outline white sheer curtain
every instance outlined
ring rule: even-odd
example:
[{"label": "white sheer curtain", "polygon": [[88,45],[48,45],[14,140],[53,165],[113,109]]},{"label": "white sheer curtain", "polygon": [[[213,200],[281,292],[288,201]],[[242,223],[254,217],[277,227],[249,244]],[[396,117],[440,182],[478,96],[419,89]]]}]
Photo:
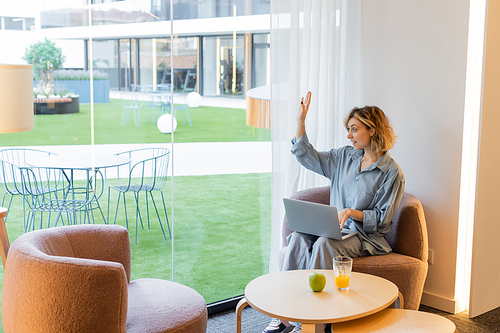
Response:
[{"label": "white sheer curtain", "polygon": [[358,82],[360,66],[359,62],[360,0],[271,0],[271,98],[272,122],[272,218],[270,272],[278,271],[278,254],[281,247],[281,229],[284,213],[282,198],[289,197],[299,190],[328,184],[328,180],[303,169],[291,154],[291,140],[295,135],[297,113],[301,98],[310,90],[312,94],[312,100],[306,122],[306,130],[310,141],[318,150],[326,150],[346,144],[346,132],[343,125],[343,117],[359,99]]}]

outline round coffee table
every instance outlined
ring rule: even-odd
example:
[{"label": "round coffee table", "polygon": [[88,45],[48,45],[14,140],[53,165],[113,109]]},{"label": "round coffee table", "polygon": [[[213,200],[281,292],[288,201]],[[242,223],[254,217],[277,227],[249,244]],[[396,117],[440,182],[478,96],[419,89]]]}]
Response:
[{"label": "round coffee table", "polygon": [[420,311],[397,309],[386,309],[369,316],[347,322],[337,323],[332,325],[331,331],[337,333],[378,333],[395,332],[416,333],[420,332],[433,333],[458,333],[454,323],[444,317],[434,314]]},{"label": "round coffee table", "polygon": [[[352,320],[373,314],[384,309],[393,303],[400,295],[395,284],[385,279],[371,275],[353,272],[351,278],[349,291],[338,291],[334,289],[333,270],[296,270],[273,273],[258,277],[250,282],[245,289],[245,296],[237,306],[237,332],[241,332],[241,311],[247,305],[268,316],[294,322],[302,322],[302,333],[316,333],[316,324],[334,323]],[[319,272],[324,274],[327,279],[326,286],[322,292],[313,292],[310,288],[308,282],[309,275],[313,272]],[[323,325],[317,328],[323,329]]]}]

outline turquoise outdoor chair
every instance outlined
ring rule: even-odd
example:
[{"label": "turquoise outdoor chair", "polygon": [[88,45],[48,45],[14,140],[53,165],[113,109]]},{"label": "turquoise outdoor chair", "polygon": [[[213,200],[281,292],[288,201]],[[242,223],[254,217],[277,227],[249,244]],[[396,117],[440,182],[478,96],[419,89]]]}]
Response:
[{"label": "turquoise outdoor chair", "polygon": [[[23,195],[23,219],[24,231],[27,232],[27,222],[25,212],[25,204],[29,201],[27,201],[29,193],[27,193],[23,186],[21,176],[21,169],[27,167],[27,163],[31,160],[38,159],[54,154],[50,152],[36,149],[14,148],[0,150],[0,182],[4,190],[1,206],[4,207],[5,201],[7,196],[10,196],[7,208],[9,211],[14,196],[19,195]],[[53,183],[41,188],[40,191],[47,192],[53,192],[58,185],[59,184]],[[6,217],[4,221],[8,221]]]},{"label": "turquoise outdoor chair", "polygon": [[135,126],[140,126],[141,122],[141,111],[143,102],[139,98],[139,93],[134,93],[128,98],[121,94],[121,102],[123,110],[122,115],[121,126],[125,126],[128,122],[131,111],[133,114]]},{"label": "turquoise outdoor chair", "polygon": [[196,108],[200,106],[201,98],[201,96],[196,92],[191,92],[186,96],[185,103],[174,107],[175,112],[173,116],[177,117],[177,111],[180,111],[183,125],[185,124],[184,114],[186,115],[189,123],[190,127],[192,127],[192,124],[189,111],[190,108]]},{"label": "turquoise outdoor chair", "polygon": [[190,127],[192,127],[192,124],[190,116],[189,111],[188,105],[184,104],[180,104],[182,105],[174,106],[174,108],[175,112],[174,117],[177,117],[177,111],[180,111],[183,125],[185,125],[185,120],[184,115],[186,115],[189,123]]},{"label": "turquoise outdoor chair", "polygon": [[147,93],[149,101],[147,115],[146,113],[146,118],[145,122],[148,122],[149,117],[151,113],[151,121],[154,125],[162,114],[171,114],[170,96],[168,93],[159,91],[155,92],[151,91]]},{"label": "turquoise outdoor chair", "polygon": [[166,207],[162,190],[167,181],[167,175],[170,152],[167,148],[145,148],[121,152],[114,155],[126,156],[131,159],[128,164],[105,169],[105,177],[108,188],[108,212],[107,220],[109,224],[110,198],[112,189],[118,192],[118,196],[115,213],[114,222],[115,225],[121,197],[123,196],[123,202],[126,226],[128,230],[128,220],[125,194],[129,192],[133,192],[136,205],[136,225],[135,242],[137,245],[137,239],[138,223],[140,220],[142,229],[143,226],[139,203],[139,196],[142,191],[146,196],[146,209],[147,213],[148,229],[150,228],[149,215],[149,203],[148,194],[154,206],[159,223],[165,240],[167,240],[166,236],[155,199],[153,195],[153,191],[159,191],[161,195],[169,236],[171,239],[171,235]]},{"label": "turquoise outdoor chair", "polygon": [[[88,170],[82,171],[88,174],[86,180],[81,184],[74,183],[72,176],[68,178],[68,170],[52,167],[25,167],[20,169],[25,202],[29,207],[27,219],[26,231],[35,229],[35,218],[38,213],[40,220],[40,224],[39,228],[42,229],[43,215],[48,214],[47,227],[51,227],[51,218],[52,214],[56,215],[54,226],[56,226],[60,220],[63,225],[65,218],[68,225],[77,224],[94,223],[94,210],[98,208],[104,220],[104,215],[99,204],[98,200],[102,195],[104,187],[104,182],[102,174],[99,170]],[[75,172],[72,169],[69,173]]]}]

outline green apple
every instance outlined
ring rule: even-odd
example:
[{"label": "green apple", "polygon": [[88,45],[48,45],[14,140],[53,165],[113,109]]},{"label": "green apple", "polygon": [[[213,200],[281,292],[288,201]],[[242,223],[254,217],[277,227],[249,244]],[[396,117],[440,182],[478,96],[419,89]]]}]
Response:
[{"label": "green apple", "polygon": [[321,292],[324,288],[326,284],[326,278],[323,274],[314,272],[309,275],[309,285],[311,289],[315,292]]}]

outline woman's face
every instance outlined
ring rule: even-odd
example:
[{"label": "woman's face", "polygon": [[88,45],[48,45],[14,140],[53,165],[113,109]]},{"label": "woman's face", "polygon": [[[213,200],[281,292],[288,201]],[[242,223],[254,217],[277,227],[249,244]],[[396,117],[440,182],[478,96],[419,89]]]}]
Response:
[{"label": "woman's face", "polygon": [[371,137],[375,134],[375,129],[368,129],[368,127],[358,120],[356,118],[352,117],[348,122],[347,128],[348,132],[347,138],[350,140],[356,150],[370,148]]}]

